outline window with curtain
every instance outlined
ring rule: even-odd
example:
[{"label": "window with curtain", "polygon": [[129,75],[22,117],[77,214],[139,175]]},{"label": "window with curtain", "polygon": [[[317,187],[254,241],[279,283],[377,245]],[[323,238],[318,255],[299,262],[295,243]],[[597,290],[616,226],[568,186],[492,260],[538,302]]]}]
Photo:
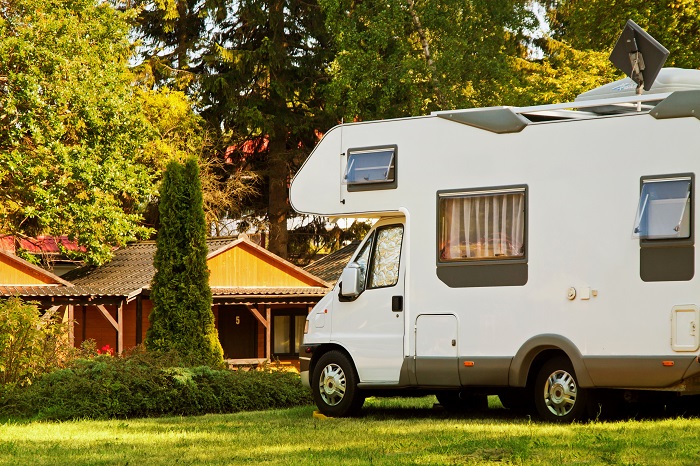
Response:
[{"label": "window with curtain", "polygon": [[525,188],[516,188],[507,190],[447,193],[439,194],[439,261],[458,261],[508,259],[517,259],[525,256]]}]

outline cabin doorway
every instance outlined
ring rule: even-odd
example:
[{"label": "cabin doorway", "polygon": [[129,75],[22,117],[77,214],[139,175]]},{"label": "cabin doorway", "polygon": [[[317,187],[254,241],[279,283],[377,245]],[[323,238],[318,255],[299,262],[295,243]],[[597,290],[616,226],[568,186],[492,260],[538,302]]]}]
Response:
[{"label": "cabin doorway", "polygon": [[220,305],[218,311],[218,328],[219,338],[224,354],[224,359],[240,359],[257,358],[257,320],[245,306],[237,305]]}]

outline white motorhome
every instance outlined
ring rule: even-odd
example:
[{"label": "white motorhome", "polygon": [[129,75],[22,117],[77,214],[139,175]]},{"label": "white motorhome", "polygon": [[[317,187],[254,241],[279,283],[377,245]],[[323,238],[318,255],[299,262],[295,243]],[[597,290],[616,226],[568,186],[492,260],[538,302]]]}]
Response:
[{"label": "white motorhome", "polygon": [[700,275],[694,271],[700,260],[695,243],[698,228],[696,174],[700,173],[700,70],[663,69],[649,92],[635,96],[635,84],[628,78],[582,95],[574,102],[523,108],[503,107],[436,112],[428,116],[338,125],[326,134],[292,181],[290,195],[292,207],[302,213],[343,217],[374,217],[379,219],[359,247],[335,287],[309,314],[301,352],[302,379],[322,412],[336,417],[355,413],[368,394],[435,393],[445,407],[473,402],[473,394],[499,394],[506,405],[532,404],[544,420],[567,421],[583,417],[592,389],[651,390],[692,394],[700,393]]}]

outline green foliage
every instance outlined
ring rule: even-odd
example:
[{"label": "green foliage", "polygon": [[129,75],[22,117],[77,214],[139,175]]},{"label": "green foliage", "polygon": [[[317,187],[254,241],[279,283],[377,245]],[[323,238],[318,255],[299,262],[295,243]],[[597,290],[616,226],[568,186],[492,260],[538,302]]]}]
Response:
[{"label": "green foliage", "polygon": [[151,233],[140,225],[138,207],[152,192],[151,174],[139,163],[134,163],[152,132],[140,112],[141,100],[133,85],[133,76],[127,67],[131,50],[127,18],[105,3],[88,0],[15,0],[0,7],[0,198],[0,230],[17,235],[66,234],[85,248],[76,255],[98,265],[110,258],[112,247]]},{"label": "green foliage", "polygon": [[30,384],[35,377],[59,367],[63,367],[74,351],[68,338],[68,323],[62,323],[60,316],[47,314],[42,317],[36,305],[28,304],[17,298],[11,298],[0,302],[0,384]]},{"label": "green foliage", "polygon": [[695,0],[663,0],[650,2],[642,0],[576,0],[552,1],[541,2],[549,6],[548,14],[555,37],[568,43],[573,47],[582,50],[593,50],[610,52],[628,19],[633,20],[667,48],[671,52],[665,65],[688,68],[700,68],[700,50],[697,46],[697,39],[700,34],[700,3]]},{"label": "green foliage", "polygon": [[212,300],[207,262],[206,226],[204,216],[201,185],[198,166],[195,158],[190,158],[183,164],[173,160],[168,164],[160,190],[160,227],[156,243],[157,249],[154,259],[155,275],[153,279],[151,295],[153,310],[149,316],[150,326],[147,332],[146,345],[152,351],[176,351],[199,362],[216,367],[223,365],[223,351],[219,342],[212,310]]},{"label": "green foliage", "polygon": [[420,2],[378,1],[355,2],[350,0],[321,0],[321,5],[327,13],[327,26],[333,33],[337,52],[332,67],[332,80],[329,91],[332,106],[337,107],[346,120],[388,118],[422,114],[435,110],[499,104],[496,83],[509,79],[512,73],[508,57],[523,55],[524,29],[534,26],[534,17],[524,9],[526,2],[514,0],[496,2],[482,1],[429,0]]},{"label": "green foliage", "polygon": [[613,81],[622,77],[609,60],[607,52],[587,51],[579,51],[562,42],[549,38],[540,41],[545,53],[543,60],[532,61],[520,58],[512,59],[513,68],[518,71],[511,81],[502,87],[501,96],[503,105],[528,106],[572,101],[581,93]]},{"label": "green foliage", "polygon": [[208,413],[229,413],[241,411],[289,407],[311,403],[308,391],[301,386],[298,374],[274,370],[250,371],[214,370],[207,366],[185,367],[182,360],[170,353],[136,352],[124,357],[100,356],[90,359],[75,360],[66,368],[45,374],[28,387],[7,387],[0,389],[0,416],[41,420],[128,418],[168,415],[198,415]]}]

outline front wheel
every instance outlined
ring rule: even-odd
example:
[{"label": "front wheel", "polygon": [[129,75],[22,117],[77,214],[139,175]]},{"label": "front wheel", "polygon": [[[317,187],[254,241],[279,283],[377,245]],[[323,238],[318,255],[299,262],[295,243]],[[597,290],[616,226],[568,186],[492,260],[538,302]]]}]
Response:
[{"label": "front wheel", "polygon": [[565,423],[583,419],[587,411],[587,391],[579,387],[575,372],[571,363],[567,358],[557,357],[546,362],[540,370],[536,378],[534,387],[535,405],[539,416],[545,421]]},{"label": "front wheel", "polygon": [[364,403],[364,398],[357,386],[357,376],[350,360],[345,354],[338,351],[331,351],[321,356],[314,369],[311,384],[314,401],[323,415],[334,417],[343,417],[352,415],[357,413]]}]

